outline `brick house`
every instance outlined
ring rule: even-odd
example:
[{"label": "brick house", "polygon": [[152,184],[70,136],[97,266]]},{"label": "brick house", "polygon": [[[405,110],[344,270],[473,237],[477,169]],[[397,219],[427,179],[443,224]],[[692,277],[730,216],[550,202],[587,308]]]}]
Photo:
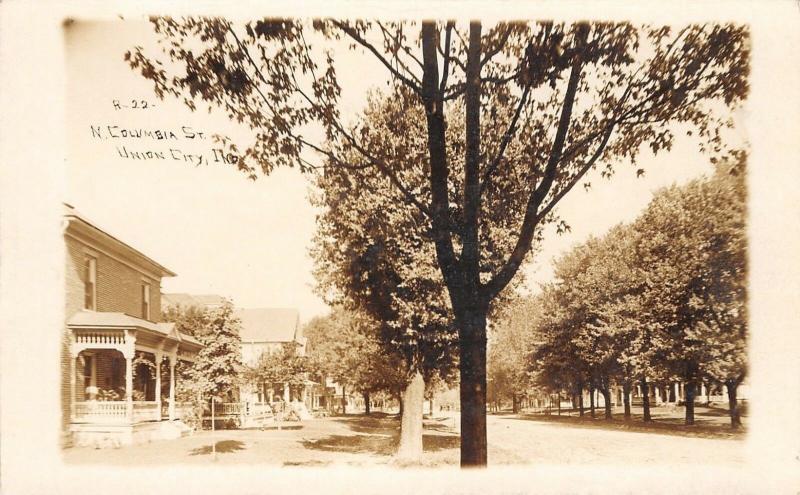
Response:
[{"label": "brick house", "polygon": [[161,277],[176,276],[173,272],[97,226],[69,205],[65,205],[63,229],[66,250],[65,323],[62,340],[61,371],[62,440],[64,445],[132,444],[152,439],[178,436],[187,429],[180,421],[181,409],[175,400],[176,368],[191,362],[202,346],[192,337],[176,331],[173,324],[160,322]]}]

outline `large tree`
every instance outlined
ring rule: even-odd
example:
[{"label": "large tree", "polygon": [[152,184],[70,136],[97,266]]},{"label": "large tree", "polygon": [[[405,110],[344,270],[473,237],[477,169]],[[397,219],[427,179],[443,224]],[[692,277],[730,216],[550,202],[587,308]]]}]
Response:
[{"label": "large tree", "polygon": [[386,353],[375,330],[379,325],[364,315],[336,306],[329,315],[314,318],[305,327],[303,332],[308,340],[308,353],[312,369],[323,382],[326,377],[330,377],[344,388],[361,393],[364,397],[367,415],[369,412],[370,396],[381,391],[394,396],[398,395],[405,386],[405,381],[395,356]]},{"label": "large tree", "polygon": [[230,301],[225,301],[221,306],[207,312],[205,331],[198,335],[198,339],[203,346],[199,352],[191,373],[195,390],[211,401],[220,401],[235,393],[240,382],[240,374],[243,369],[242,364],[240,329],[240,321],[233,314],[233,307]]},{"label": "large tree", "polygon": [[[317,218],[318,230],[312,251],[317,266],[316,275],[320,291],[329,303],[346,305],[352,313],[362,316],[357,321],[369,320],[385,354],[401,366],[396,369],[403,379],[401,395],[401,433],[397,457],[415,461],[422,455],[422,424],[425,387],[438,377],[449,379],[455,356],[453,320],[441,275],[434,261],[433,248],[423,219],[415,208],[392,199],[391,185],[369,171],[335,167],[327,169],[316,181],[320,193],[312,199],[321,211]],[[371,99],[364,116],[373,130],[365,140],[370,147],[382,147],[388,151],[407,155],[410,161],[415,147],[405,139],[393,139],[389,127],[419,126],[421,121],[412,109],[403,110],[400,100],[377,97]],[[420,135],[418,130],[402,133],[406,136]],[[346,157],[353,150],[342,150]]]},{"label": "large tree", "polygon": [[745,186],[744,175],[746,156],[738,152],[733,160],[721,163],[712,178],[697,179],[681,187],[674,186],[659,192],[635,225],[640,234],[636,255],[647,280],[643,296],[648,311],[642,320],[651,327],[660,329],[665,349],[665,362],[671,373],[686,383],[686,424],[694,424],[694,401],[701,380],[708,378],[726,383],[730,396],[732,426],[739,422],[736,406],[736,389],[746,375],[747,297],[746,291],[747,273]]},{"label": "large tree", "polygon": [[510,302],[498,316],[489,333],[488,360],[487,366],[491,389],[498,401],[511,400],[513,413],[518,413],[521,399],[526,396],[531,385],[528,369],[528,352],[531,347],[534,334],[531,330],[534,323],[541,313],[540,299],[524,297],[518,297]]},{"label": "large tree", "polygon": [[[486,317],[496,298],[512,280],[528,254],[542,224],[553,219],[553,209],[594,166],[602,165],[610,171],[620,161],[634,161],[644,145],[656,152],[671,148],[676,122],[695,130],[710,151],[718,149],[727,107],[735,106],[747,93],[749,39],[746,28],[732,25],[691,25],[677,29],[616,23],[500,23],[486,28],[477,20],[463,26],[454,22],[401,22],[260,20],[239,25],[221,18],[153,19],[167,64],[138,47],[125,55],[131,66],[153,81],[156,95],[182,98],[191,109],[199,104],[219,107],[254,131],[255,141],[238,154],[237,166],[251,178],[285,164],[307,170],[322,166],[367,168],[393,184],[394,197],[417,207],[429,227],[437,265],[445,284],[458,334],[462,421],[461,465],[486,465]],[[420,168],[381,150],[363,146],[370,127],[343,121],[335,58],[347,45],[376,59],[393,85],[405,88],[393,94],[425,112],[425,133],[413,137],[426,145]],[[463,117],[464,131],[456,148],[446,146],[449,122]],[[325,138],[314,139],[308,125],[320,124]],[[335,151],[344,147],[357,151],[358,161]],[[309,151],[316,150],[327,163],[315,163]],[[408,186],[410,176],[423,183],[425,187]],[[501,243],[494,242],[500,232],[508,233]]]}]

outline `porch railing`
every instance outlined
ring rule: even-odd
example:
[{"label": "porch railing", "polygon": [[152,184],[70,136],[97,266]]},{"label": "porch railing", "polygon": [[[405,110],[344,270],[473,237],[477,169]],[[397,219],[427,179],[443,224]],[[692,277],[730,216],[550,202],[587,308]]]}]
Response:
[{"label": "porch railing", "polygon": [[74,421],[81,423],[123,423],[127,422],[127,401],[88,401],[84,402],[75,402],[75,414]]},{"label": "porch railing", "polygon": [[[232,402],[230,403],[215,403],[214,408],[215,416],[222,418],[225,417],[246,417],[269,416],[274,412],[269,403],[264,403]],[[208,418],[212,415],[210,405],[206,405],[204,411],[204,417]]]},{"label": "porch railing", "polygon": [[268,403],[259,402],[257,403],[245,403],[246,408],[245,415],[257,417],[268,416],[272,415],[272,409]]},{"label": "porch railing", "polygon": [[[75,403],[75,413],[73,421],[79,423],[129,423],[127,401],[85,401]],[[161,419],[160,412],[157,402],[153,401],[134,401],[132,404],[133,408],[131,422],[156,421]]]},{"label": "porch railing", "polygon": [[[244,403],[214,403],[214,414],[221,417],[226,416],[238,416],[242,415]],[[204,414],[206,416],[211,416],[211,405],[207,404],[205,407]]]}]

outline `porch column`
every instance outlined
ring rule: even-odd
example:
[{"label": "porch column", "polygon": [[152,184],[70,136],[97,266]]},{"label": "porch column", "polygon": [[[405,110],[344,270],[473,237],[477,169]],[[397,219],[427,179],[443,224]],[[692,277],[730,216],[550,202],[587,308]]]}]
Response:
[{"label": "porch column", "polygon": [[155,372],[156,376],[155,383],[155,395],[157,416],[157,420],[161,422],[161,408],[162,402],[161,393],[161,363],[163,355],[160,351],[155,353],[156,368]]},{"label": "porch column", "polygon": [[70,393],[69,395],[70,399],[70,422],[73,422],[75,419],[76,407],[75,401],[76,397],[75,388],[76,390],[76,363],[77,355],[74,351],[70,351],[70,363],[69,367]]},{"label": "porch column", "polygon": [[133,418],[133,398],[132,394],[133,390],[133,372],[132,368],[133,352],[125,352],[124,355],[126,366],[126,388],[125,390],[127,406],[127,410],[126,414],[129,422],[132,422]]},{"label": "porch column", "polygon": [[170,379],[169,402],[169,420],[172,421],[175,419],[175,370],[176,360],[174,355],[169,355]]},{"label": "porch column", "polygon": [[708,394],[708,390],[706,386],[704,381],[701,381],[701,396],[705,398],[705,404],[707,405],[709,402]]},{"label": "porch column", "polygon": [[91,356],[90,383],[90,387],[92,387],[93,393],[89,394],[89,400],[95,400],[97,396],[97,360],[98,354],[94,352]]},{"label": "porch column", "polygon": [[661,397],[660,390],[660,386],[657,385],[655,388],[655,402],[657,405],[661,403]]},{"label": "porch column", "polygon": [[677,381],[674,385],[675,397],[675,403],[678,404],[676,403],[680,402],[680,391],[679,384]]},{"label": "porch column", "polygon": [[123,348],[119,349],[122,353],[125,359],[126,365],[126,415],[129,423],[133,423],[133,374],[132,363],[135,353],[135,347],[136,335],[134,330],[126,330]]},{"label": "porch column", "polygon": [[290,390],[288,382],[284,382],[284,386],[283,395],[284,402],[289,402],[290,400]]}]

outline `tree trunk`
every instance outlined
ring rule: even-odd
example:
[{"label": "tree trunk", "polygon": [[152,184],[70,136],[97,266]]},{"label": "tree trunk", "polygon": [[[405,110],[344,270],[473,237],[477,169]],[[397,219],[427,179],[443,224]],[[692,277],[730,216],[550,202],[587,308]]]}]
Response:
[{"label": "tree trunk", "polygon": [[369,416],[371,411],[370,396],[369,392],[364,392],[363,395],[364,400],[365,404],[365,415]]},{"label": "tree trunk", "polygon": [[731,427],[735,429],[741,427],[741,421],[737,398],[737,393],[738,383],[734,381],[730,380],[725,382],[727,390],[729,403],[729,413],[731,421]]},{"label": "tree trunk", "polygon": [[485,314],[477,314],[472,318],[467,318],[460,332],[459,346],[460,354],[460,392],[461,414],[461,466],[485,466],[487,462],[486,417],[486,323]]},{"label": "tree trunk", "polygon": [[560,390],[557,395],[557,402],[558,416],[561,416],[561,401]]},{"label": "tree trunk", "polygon": [[578,402],[579,416],[582,417],[584,416],[584,409],[583,390],[583,386],[581,385],[578,390]]},{"label": "tree trunk", "polygon": [[641,381],[642,398],[643,408],[643,419],[646,423],[651,421],[650,403],[649,400],[649,388],[648,383],[646,378],[642,378]]},{"label": "tree trunk", "polygon": [[694,425],[694,404],[696,392],[696,379],[691,379],[686,382],[685,389],[685,425]]},{"label": "tree trunk", "polygon": [[402,418],[404,410],[404,407],[402,395],[398,397],[398,415]]},{"label": "tree trunk", "polygon": [[593,385],[589,385],[590,405],[590,414],[591,418],[595,419],[595,399],[594,390],[595,390]]},{"label": "tree trunk", "polygon": [[414,374],[404,390],[402,400],[403,406],[401,419],[400,440],[396,458],[407,461],[420,461],[422,454],[423,418],[424,390],[425,386],[422,374],[418,371]]},{"label": "tree trunk", "polygon": [[512,393],[512,413],[516,415],[519,411],[519,406],[518,399],[516,393]]},{"label": "tree trunk", "polygon": [[606,386],[601,389],[601,392],[604,398],[605,419],[609,420],[612,419],[611,402],[611,396],[610,391],[608,386]]},{"label": "tree trunk", "polygon": [[343,384],[342,389],[342,414],[345,415],[346,413],[346,398],[345,387]]},{"label": "tree trunk", "polygon": [[624,414],[624,418],[628,421],[631,417],[631,409],[630,398],[631,384],[627,381],[623,383],[623,394]]}]

